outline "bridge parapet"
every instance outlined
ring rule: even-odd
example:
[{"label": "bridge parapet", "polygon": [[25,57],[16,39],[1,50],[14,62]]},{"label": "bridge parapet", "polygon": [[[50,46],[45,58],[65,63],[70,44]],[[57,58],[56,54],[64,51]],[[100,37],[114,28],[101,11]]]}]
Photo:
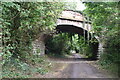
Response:
[{"label": "bridge parapet", "polygon": [[84,21],[84,19],[83,15],[77,12],[70,10],[67,10],[63,11],[60,17],[61,18],[69,19],[74,20],[80,21]]},{"label": "bridge parapet", "polygon": [[77,12],[69,10],[64,10],[66,11],[63,11],[60,17],[57,21],[57,25],[71,25],[82,28],[83,29],[91,33],[93,33],[92,30],[91,22],[86,21],[86,19],[83,15],[82,13]]},{"label": "bridge parapet", "polygon": [[58,19],[57,21],[57,25],[72,25],[78,27],[79,27],[90,32],[92,31],[92,28],[90,23],[85,23],[84,27],[83,24],[83,22],[79,22],[67,20]]}]

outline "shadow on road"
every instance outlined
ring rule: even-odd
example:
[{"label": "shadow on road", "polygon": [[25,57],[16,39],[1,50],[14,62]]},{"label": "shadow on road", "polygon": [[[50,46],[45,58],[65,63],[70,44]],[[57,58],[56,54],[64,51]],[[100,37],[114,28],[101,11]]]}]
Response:
[{"label": "shadow on road", "polygon": [[51,58],[48,60],[55,61],[96,61],[98,59],[94,60],[96,59],[83,58]]},{"label": "shadow on road", "polygon": [[62,57],[64,58],[56,57],[49,57],[49,60],[54,61],[97,61],[99,59],[86,58],[85,58],[81,55],[77,53],[75,53],[70,56],[72,57]]},{"label": "shadow on road", "polygon": [[[53,63],[51,64],[59,65],[64,65],[64,67],[62,66],[60,67],[63,69],[57,70],[58,74],[53,77],[64,78],[113,78],[113,76],[109,75],[108,72],[106,72],[98,68],[100,67],[96,66],[96,60],[94,59],[87,58],[83,58],[83,56],[79,54],[75,53],[77,54],[73,54],[73,55],[62,58],[54,57],[49,57],[49,60],[48,61]],[[55,67],[58,68],[58,66]],[[55,70],[55,69],[56,68],[52,69]]]}]

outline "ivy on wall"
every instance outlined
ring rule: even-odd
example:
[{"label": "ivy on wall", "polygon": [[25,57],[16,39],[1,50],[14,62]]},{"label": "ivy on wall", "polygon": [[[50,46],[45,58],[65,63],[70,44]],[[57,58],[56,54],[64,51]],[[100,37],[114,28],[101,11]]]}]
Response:
[{"label": "ivy on wall", "polygon": [[50,31],[53,30],[57,19],[60,13],[63,9],[63,3],[51,2],[1,2],[0,5],[2,13],[1,16],[0,20],[2,23],[1,27],[2,29],[2,47],[2,53],[0,53],[0,54],[3,58],[3,64],[8,60],[9,62],[10,58],[10,57],[14,57],[23,59],[27,55],[29,55],[32,49],[32,44],[31,46],[32,41],[34,41],[40,33],[46,30]]}]

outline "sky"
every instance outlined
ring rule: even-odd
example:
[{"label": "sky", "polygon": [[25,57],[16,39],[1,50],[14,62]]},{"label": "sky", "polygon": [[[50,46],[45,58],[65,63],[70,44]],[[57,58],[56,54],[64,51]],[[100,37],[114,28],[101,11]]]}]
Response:
[{"label": "sky", "polygon": [[86,8],[84,4],[79,0],[75,0],[77,1],[77,5],[76,10],[78,10],[82,11]]},{"label": "sky", "polygon": [[68,2],[73,3],[71,2],[75,3],[77,7],[76,6],[76,10],[81,11],[82,11],[86,8],[84,4],[83,4],[81,0],[65,0],[63,1]]}]

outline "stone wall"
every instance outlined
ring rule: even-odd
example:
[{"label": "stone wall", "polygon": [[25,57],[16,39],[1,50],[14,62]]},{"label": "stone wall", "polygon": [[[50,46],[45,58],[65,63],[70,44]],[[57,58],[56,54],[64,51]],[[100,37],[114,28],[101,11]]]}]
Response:
[{"label": "stone wall", "polygon": [[98,58],[100,58],[100,53],[101,55],[104,51],[104,46],[103,48],[104,44],[103,42],[99,42],[98,51]]},{"label": "stone wall", "polygon": [[97,36],[94,37],[98,40],[99,43],[98,48],[98,58],[100,58],[100,54],[104,53],[105,51],[105,41],[103,40],[104,39]]},{"label": "stone wall", "polygon": [[40,55],[44,55],[45,53],[45,45],[44,38],[45,40],[44,34],[40,34],[38,38],[36,40],[32,42],[33,50],[33,54]]}]

